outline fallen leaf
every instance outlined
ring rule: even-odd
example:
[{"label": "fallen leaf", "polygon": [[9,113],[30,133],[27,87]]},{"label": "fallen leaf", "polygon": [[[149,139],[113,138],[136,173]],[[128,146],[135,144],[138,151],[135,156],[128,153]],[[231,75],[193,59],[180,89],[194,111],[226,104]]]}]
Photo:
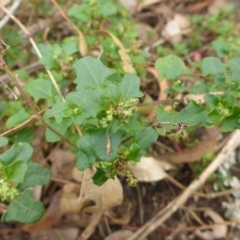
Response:
[{"label": "fallen leaf", "polygon": [[[210,240],[226,238],[227,232],[227,226],[225,225],[220,225],[215,227],[214,228],[213,226],[212,231],[202,231],[198,229],[196,230],[194,234],[198,237],[204,240]],[[204,212],[204,216],[206,217],[210,217],[214,223],[223,223],[224,221],[224,219],[217,213],[211,210],[208,210]]]},{"label": "fallen leaf", "polygon": [[174,13],[174,18],[178,24],[180,28],[180,29],[184,30],[185,29],[190,28],[191,24],[190,22],[184,15],[176,13],[175,15]]},{"label": "fallen leaf", "polygon": [[170,153],[161,154],[159,158],[163,159],[168,162],[175,164],[187,163],[199,161],[205,154],[209,152],[214,151],[214,147],[215,147],[217,143],[217,139],[207,139],[209,140],[204,140],[199,143],[196,145],[190,148],[186,148],[180,152]]},{"label": "fallen leaf", "polygon": [[140,3],[139,4],[137,7],[137,11],[139,12],[143,9],[149,7],[149,6],[163,1],[164,0],[145,0]]},{"label": "fallen leaf", "polygon": [[184,16],[180,14],[174,14],[174,18],[167,22],[167,23],[163,29],[162,32],[162,36],[172,43],[178,43],[181,41],[183,33],[185,33],[184,29],[185,30],[190,28],[190,21]]},{"label": "fallen leaf", "polygon": [[138,0],[119,0],[120,2],[121,3],[122,3],[129,13],[132,14],[136,11],[137,3],[138,5]]},{"label": "fallen leaf", "polygon": [[156,160],[152,157],[141,157],[140,162],[137,163],[136,166],[132,167],[132,170],[135,177],[140,181],[146,182],[159,181],[166,178],[168,175],[165,171],[169,170],[174,168],[174,166],[167,162],[163,161],[158,161]]},{"label": "fallen leaf", "polygon": [[208,12],[211,14],[215,14],[219,12],[219,10],[224,8],[228,3],[226,0],[213,0],[212,2],[208,7]]},{"label": "fallen leaf", "polygon": [[72,170],[72,179],[76,181],[77,182],[81,183],[82,181],[83,176],[83,172],[78,170],[75,166]]},{"label": "fallen leaf", "polygon": [[163,37],[167,39],[172,43],[178,43],[180,42],[182,38],[181,34],[181,30],[178,24],[174,18],[173,20],[169,21],[165,26],[161,33]]},{"label": "fallen leaf", "polygon": [[76,156],[72,153],[71,153],[69,149],[57,149],[50,157],[50,159],[52,163],[51,170],[52,176],[56,177],[60,177],[67,180],[71,180],[72,176],[72,169],[74,168]]},{"label": "fallen leaf", "polygon": [[60,203],[60,207],[61,211],[66,213],[69,212],[77,212],[78,203],[77,201],[80,189],[80,186],[76,184],[70,183],[69,184],[65,184],[63,188],[63,192]]},{"label": "fallen leaf", "polygon": [[75,227],[69,227],[65,228],[60,228],[62,229],[55,228],[49,229],[42,231],[30,234],[32,240],[53,240],[57,239],[72,240],[76,240],[77,237],[79,233],[79,229]]},{"label": "fallen leaf", "polygon": [[107,236],[104,240],[125,240],[129,237],[133,235],[133,232],[129,230],[120,230],[115,232],[114,232]]},{"label": "fallen leaf", "polygon": [[[116,176],[114,180],[110,179],[105,183],[102,186],[98,186],[94,184],[91,178],[92,178],[94,172],[92,169],[88,169],[84,171],[84,178],[82,182],[82,188],[81,186],[80,196],[78,200],[78,211],[84,211],[90,213],[102,213],[106,211],[115,206],[121,205],[123,198],[123,191],[122,186],[118,178]],[[90,203],[90,202],[95,204],[91,204],[91,206],[86,205],[86,203]]]}]

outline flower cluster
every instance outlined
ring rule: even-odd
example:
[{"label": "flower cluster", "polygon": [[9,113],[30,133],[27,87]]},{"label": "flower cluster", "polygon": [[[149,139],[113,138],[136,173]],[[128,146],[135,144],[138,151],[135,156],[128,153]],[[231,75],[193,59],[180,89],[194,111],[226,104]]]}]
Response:
[{"label": "flower cluster", "polygon": [[8,182],[2,182],[0,185],[0,198],[2,202],[5,202],[13,200],[19,193],[17,189],[13,187],[12,188]]},{"label": "flower cluster", "polygon": [[137,104],[139,103],[139,99],[135,98],[133,98],[122,102],[118,103],[114,108],[106,111],[106,117],[101,119],[100,122],[101,127],[106,128],[111,121],[112,121],[114,116],[118,118],[122,123],[128,123],[131,118],[132,117],[134,112],[137,111]]}]

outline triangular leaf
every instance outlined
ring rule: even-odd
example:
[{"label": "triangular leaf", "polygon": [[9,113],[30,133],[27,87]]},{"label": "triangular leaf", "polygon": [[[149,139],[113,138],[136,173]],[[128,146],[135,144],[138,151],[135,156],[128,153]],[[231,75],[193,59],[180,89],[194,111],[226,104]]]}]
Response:
[{"label": "triangular leaf", "polygon": [[9,165],[15,161],[17,160],[21,160],[27,163],[29,162],[33,152],[33,150],[29,143],[15,143],[17,144],[13,144],[11,148],[7,150],[2,154],[0,156],[0,162],[4,165]]},{"label": "triangular leaf", "polygon": [[224,77],[225,69],[223,64],[220,60],[220,59],[213,57],[207,57],[203,59],[202,64],[202,76],[210,76],[214,77],[217,82],[219,83],[223,83],[225,79]]},{"label": "triangular leaf", "polygon": [[139,131],[135,134],[134,141],[136,143],[139,145],[141,149],[146,149],[150,147],[153,143],[155,143],[158,137],[158,135],[156,131],[151,127],[147,127]]},{"label": "triangular leaf", "polygon": [[128,74],[121,80],[123,81],[119,84],[118,85],[122,92],[122,94],[124,98],[124,100],[127,100],[133,98],[138,98],[143,96],[143,94],[140,90],[140,78],[134,74]]},{"label": "triangular leaf", "polygon": [[21,191],[25,190],[27,188],[36,186],[40,185],[44,185],[48,183],[49,182],[51,178],[51,174],[49,170],[39,164],[30,162],[28,165],[28,167],[24,178],[22,183],[20,183],[17,187],[18,190]]},{"label": "triangular leaf", "polygon": [[26,224],[34,223],[40,220],[44,213],[44,207],[42,203],[31,198],[32,192],[31,190],[26,190],[21,194],[11,201],[7,211],[3,214],[1,220],[4,222],[13,221],[17,221],[23,223],[28,223]]},{"label": "triangular leaf", "polygon": [[206,112],[205,108],[202,107],[193,101],[191,101],[185,109],[184,109],[178,114],[177,119],[178,122],[188,123],[191,127],[200,123],[202,124],[206,124]]},{"label": "triangular leaf", "polygon": [[155,64],[155,67],[158,73],[159,79],[160,81],[164,79],[175,80],[177,80],[177,78],[184,74],[188,74],[190,73],[189,69],[187,69],[184,63],[181,58],[178,57],[173,55],[168,55],[170,56],[163,57],[158,59]]},{"label": "triangular leaf", "polygon": [[8,144],[8,139],[5,137],[0,136],[0,147],[2,147]]},{"label": "triangular leaf", "polygon": [[221,123],[220,126],[220,130],[224,132],[230,132],[236,129],[240,129],[240,107],[238,106],[234,106],[233,111],[232,109],[232,114],[229,116],[224,118]]},{"label": "triangular leaf", "polygon": [[240,79],[240,58],[233,58],[235,59],[231,59],[227,61],[227,65],[229,68],[229,77],[231,81],[238,81],[239,83]]},{"label": "triangular leaf", "polygon": [[26,162],[20,161],[14,161],[13,163],[4,167],[4,172],[9,182],[13,182],[18,183],[23,182],[24,177],[27,170],[28,164]]},{"label": "triangular leaf", "polygon": [[77,90],[79,90],[87,88],[95,88],[103,84],[104,84],[108,77],[114,73],[115,73],[115,70],[105,67],[101,61],[92,57],[88,56],[81,59],[76,62],[75,61],[74,67],[76,70],[77,76],[77,80],[76,78],[75,83],[77,83]]}]

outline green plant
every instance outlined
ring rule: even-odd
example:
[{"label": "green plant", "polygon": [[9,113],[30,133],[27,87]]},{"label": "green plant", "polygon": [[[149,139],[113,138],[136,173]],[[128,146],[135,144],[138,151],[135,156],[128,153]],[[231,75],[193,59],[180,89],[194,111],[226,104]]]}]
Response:
[{"label": "green plant", "polygon": [[[44,212],[44,208],[43,204],[39,201],[31,199],[32,191],[30,188],[39,185],[43,185],[47,184],[50,180],[50,171],[42,166],[38,164],[31,161],[31,157],[33,150],[31,146],[27,143],[20,142],[22,143],[13,144],[11,148],[7,150],[2,154],[0,156],[0,199],[2,203],[9,203],[9,206],[6,212],[3,214],[1,219],[3,222],[8,221],[13,221],[13,220],[26,223],[31,223],[39,221],[42,216]],[[8,141],[5,137],[1,137],[0,140],[1,146],[7,145]]]},{"label": "green plant", "polygon": [[[208,57],[199,62],[202,79],[201,83],[188,90],[181,79],[182,75],[193,75],[181,58],[171,55],[158,59],[155,66],[160,76],[160,81],[167,79],[172,81],[172,86],[166,91],[172,99],[180,92],[188,94],[185,98],[188,103],[185,107],[179,106],[176,101],[172,106],[173,111],[167,111],[160,105],[157,110],[157,121],[152,124],[138,114],[138,104],[143,94],[140,90],[140,78],[134,74],[125,74],[120,64],[122,60],[118,53],[119,48],[112,39],[98,35],[97,31],[105,24],[109,25],[109,31],[114,33],[127,48],[129,55],[141,76],[145,74],[143,66],[147,54],[139,52],[139,46],[136,42],[136,25],[128,25],[128,19],[122,21],[119,28],[114,28],[118,20],[116,13],[126,17],[126,12],[122,8],[118,9],[116,2],[99,1],[83,1],[81,5],[68,11],[68,15],[73,18],[77,25],[82,26],[86,36],[87,42],[91,49],[96,49],[99,45],[103,46],[104,53],[101,57],[101,61],[92,57],[86,57],[80,58],[77,45],[77,37],[66,38],[59,43],[52,43],[48,45],[39,44],[38,46],[43,56],[40,62],[52,71],[57,83],[62,91],[69,87],[69,92],[63,97],[57,95],[57,91],[50,82],[46,74],[40,73],[25,85],[24,90],[32,97],[44,114],[42,121],[48,127],[46,131],[46,138],[48,142],[68,141],[71,145],[72,151],[77,155],[76,168],[81,171],[91,167],[97,168],[92,181],[99,186],[105,183],[109,178],[113,178],[119,173],[124,173],[130,186],[135,186],[137,181],[131,172],[131,166],[136,164],[142,156],[146,156],[148,150],[156,141],[160,135],[186,136],[185,129],[189,127],[194,127],[200,124],[206,127],[216,125],[224,132],[229,132],[240,128],[240,108],[238,104],[239,94],[240,58],[225,59],[225,55],[229,55],[233,50],[222,40],[212,42],[218,56],[223,58],[223,63],[219,58]],[[0,146],[6,146],[10,140],[13,146],[0,155],[0,201],[9,205],[7,210],[2,216],[2,221],[8,221],[15,220],[26,223],[38,222],[45,210],[42,203],[31,198],[31,187],[47,184],[50,180],[50,172],[38,164],[31,162],[32,148],[29,144],[34,134],[32,128],[25,128],[8,138],[0,137]],[[16,101],[11,101],[6,105],[0,101],[0,117],[6,119],[6,128],[10,130],[28,119],[34,111],[33,106],[26,108],[26,103],[20,100]],[[179,55],[185,55],[188,44],[173,45],[175,53]],[[229,38],[228,29],[224,28],[218,32]],[[215,23],[219,20],[215,15],[209,22]],[[159,53],[168,52],[165,48],[158,48]],[[197,23],[201,23],[203,19],[198,19]],[[198,45],[193,38],[194,46]],[[210,162],[208,158],[204,164]],[[199,29],[203,31],[210,29]]]}]

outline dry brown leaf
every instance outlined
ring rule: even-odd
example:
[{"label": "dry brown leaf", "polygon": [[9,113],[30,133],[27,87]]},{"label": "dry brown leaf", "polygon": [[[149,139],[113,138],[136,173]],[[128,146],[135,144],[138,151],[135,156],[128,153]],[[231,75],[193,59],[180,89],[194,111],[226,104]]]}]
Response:
[{"label": "dry brown leaf", "polygon": [[127,207],[127,210],[126,211],[121,218],[117,218],[114,213],[114,212],[110,210],[104,213],[105,216],[107,216],[111,224],[125,225],[128,224],[131,218],[131,213],[130,213],[132,206],[132,205],[130,202]]},{"label": "dry brown leaf", "polygon": [[22,227],[23,231],[30,232],[34,232],[44,230],[58,225],[61,223],[61,219],[63,214],[60,209],[60,201],[62,193],[61,189],[60,191],[56,192],[53,197],[52,196],[51,202],[44,215],[40,221],[34,224],[25,225]]},{"label": "dry brown leaf", "polygon": [[119,0],[120,2],[121,3],[122,3],[129,13],[132,14],[136,11],[137,3],[138,5],[138,0]]},{"label": "dry brown leaf", "polygon": [[34,233],[31,233],[31,239],[34,240],[53,240],[58,239],[58,240],[62,239],[67,240],[76,240],[77,237],[79,233],[79,228],[69,227],[67,228],[60,228],[62,229],[55,228],[49,229],[42,231]]},{"label": "dry brown leaf", "polygon": [[172,43],[179,43],[181,40],[182,39],[181,30],[178,24],[178,23],[175,18],[169,21],[168,21],[161,33],[164,38],[168,40]]},{"label": "dry brown leaf", "polygon": [[[200,238],[204,240],[208,240],[221,239],[226,237],[227,233],[227,226],[225,225],[220,225],[216,227],[213,227],[212,231],[202,231],[198,229],[196,230],[194,234]],[[205,217],[210,217],[214,223],[223,223],[224,221],[224,219],[217,213],[211,210],[208,210],[204,212]]]},{"label": "dry brown leaf", "polygon": [[77,182],[81,183],[82,181],[83,176],[83,172],[78,170],[75,166],[72,170],[72,179],[76,181]]},{"label": "dry brown leaf", "polygon": [[182,152],[168,153],[162,154],[161,153],[160,158],[163,159],[168,162],[176,164],[186,163],[198,161],[207,153],[213,151],[214,151],[214,147],[215,147],[217,143],[217,139],[207,139],[209,140],[204,140],[202,141],[198,144],[190,148],[187,148],[181,151]]},{"label": "dry brown leaf", "polygon": [[178,14],[174,14],[174,15],[173,19],[169,20],[162,31],[162,36],[168,40],[172,43],[177,43],[181,41],[182,37],[182,35],[186,32],[183,30],[190,29],[190,22],[184,15]]},{"label": "dry brown leaf", "polygon": [[208,7],[208,11],[211,15],[212,14],[218,13],[219,10],[227,5],[229,3],[225,0],[213,0],[213,1]]},{"label": "dry brown leaf", "polygon": [[52,155],[50,158],[52,164],[51,168],[52,176],[56,177],[60,177],[64,179],[71,180],[72,176],[72,169],[74,168],[76,156],[72,153],[71,153],[69,149],[57,149]]},{"label": "dry brown leaf", "polygon": [[205,8],[209,6],[213,0],[204,0],[200,1],[196,1],[196,3],[193,3],[186,7],[184,10],[185,14],[186,12],[188,13],[192,13],[200,11]]},{"label": "dry brown leaf", "polygon": [[141,2],[137,7],[137,12],[139,12],[143,9],[148,7],[152,5],[163,1],[164,0],[145,0]]},{"label": "dry brown leaf", "polygon": [[70,183],[69,184],[65,184],[63,188],[63,193],[61,198],[60,205],[61,211],[66,213],[69,212],[77,212],[78,203],[77,201],[80,189],[80,186],[76,184]]},{"label": "dry brown leaf", "polygon": [[132,231],[125,229],[127,230],[121,230],[114,232],[107,236],[104,240],[125,240],[129,237],[133,235]]},{"label": "dry brown leaf", "polygon": [[184,15],[176,13],[175,15],[174,13],[174,18],[178,24],[180,28],[180,29],[184,30],[185,29],[190,28],[191,24],[190,22]]},{"label": "dry brown leaf", "polygon": [[114,35],[110,32],[106,30],[99,30],[98,33],[101,33],[109,35],[113,40],[115,43],[119,48],[118,52],[121,58],[123,66],[123,70],[127,73],[136,73],[136,70],[134,68],[130,58],[127,53],[125,48],[120,40]]},{"label": "dry brown leaf", "polygon": [[92,214],[91,219],[88,225],[84,230],[81,235],[79,239],[78,237],[78,240],[86,240],[94,233],[95,229],[99,223],[101,219],[102,215],[102,213],[94,213],[96,214]]},{"label": "dry brown leaf", "polygon": [[[115,206],[121,205],[123,198],[123,191],[122,186],[118,178],[112,179],[110,179],[105,183],[102,186],[98,186],[94,184],[91,178],[92,178],[94,171],[91,169],[87,169],[84,173],[84,178],[82,182],[82,188],[81,186],[80,196],[78,200],[78,211],[84,211],[90,213],[102,213],[106,211]],[[92,203],[89,207],[86,203]]]},{"label": "dry brown leaf", "polygon": [[158,161],[156,160],[152,157],[141,157],[140,162],[137,163],[132,169],[134,176],[140,181],[146,182],[159,181],[166,178],[168,175],[165,171],[175,168],[170,163],[163,161]]}]

